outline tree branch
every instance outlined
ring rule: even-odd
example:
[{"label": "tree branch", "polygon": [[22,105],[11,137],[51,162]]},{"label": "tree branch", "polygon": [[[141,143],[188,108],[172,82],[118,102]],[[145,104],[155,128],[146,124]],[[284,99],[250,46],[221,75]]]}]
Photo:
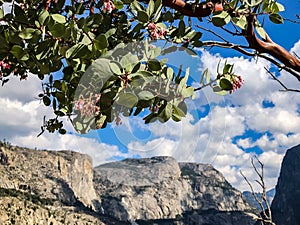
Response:
[{"label": "tree branch", "polygon": [[273,73],[268,69],[265,67],[264,67],[266,71],[267,71],[270,76],[271,74],[271,77],[281,85],[281,86],[285,89],[280,91],[289,91],[296,92],[300,92],[300,90],[287,88]]},{"label": "tree branch", "polygon": [[248,15],[247,18],[248,25],[246,30],[243,30],[243,33],[250,47],[254,49],[260,53],[266,53],[272,56],[283,63],[286,67],[288,67],[299,73],[294,73],[293,74],[300,82],[300,74],[299,76],[300,70],[300,60],[290,53],[285,49],[281,46],[272,41],[270,37],[266,34],[266,35],[265,39],[261,40],[258,38],[254,31],[254,23],[256,19],[257,18],[253,15]]}]

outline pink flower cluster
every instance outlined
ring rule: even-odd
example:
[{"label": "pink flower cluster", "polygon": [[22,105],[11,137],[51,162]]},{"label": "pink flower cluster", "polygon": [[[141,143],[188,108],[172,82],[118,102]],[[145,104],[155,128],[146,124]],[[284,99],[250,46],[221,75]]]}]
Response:
[{"label": "pink flower cluster", "polygon": [[240,88],[241,88],[241,87],[244,82],[244,81],[241,76],[235,76],[231,78],[232,86],[233,86],[233,90],[230,91],[230,95],[233,91],[235,91]]},{"label": "pink flower cluster", "polygon": [[149,23],[147,27],[150,34],[150,36],[152,40],[163,39],[167,32],[167,29],[164,28],[156,25],[155,23]]},{"label": "pink flower cluster", "polygon": [[111,13],[115,8],[115,6],[112,1],[111,3],[111,0],[104,0],[104,4],[103,11],[105,14],[106,12]]},{"label": "pink flower cluster", "polygon": [[101,95],[100,94],[96,94],[94,95],[90,95],[90,97],[88,98],[84,98],[82,95],[75,103],[75,107],[74,105],[75,110],[79,110],[80,111],[82,115],[89,117],[92,116],[96,116],[99,114],[100,110],[100,107],[96,105],[100,100]]},{"label": "pink flower cluster", "polygon": [[10,68],[10,64],[7,63],[3,61],[0,61],[0,79],[2,79],[2,71],[5,69],[9,69]]}]

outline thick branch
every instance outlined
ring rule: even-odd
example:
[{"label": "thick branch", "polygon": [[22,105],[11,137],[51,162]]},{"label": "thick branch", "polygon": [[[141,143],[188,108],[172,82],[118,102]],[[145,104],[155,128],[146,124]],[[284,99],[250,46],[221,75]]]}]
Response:
[{"label": "thick branch", "polygon": [[206,3],[203,2],[198,4],[193,4],[185,3],[184,1],[180,0],[163,0],[163,5],[167,6],[174,9],[178,11],[184,15],[191,17],[206,17],[210,15],[215,11],[222,11],[223,9],[222,4],[220,3],[216,3],[216,4],[210,1]]},{"label": "thick branch", "polygon": [[[264,40],[260,40],[257,36],[254,31],[254,24],[256,17],[252,14],[247,15],[248,24],[247,29],[243,31],[243,35],[244,35],[250,47],[258,52],[256,55],[266,58],[262,53],[266,53],[272,56],[277,60],[283,63],[285,65],[280,67],[288,71],[300,81],[300,60],[294,55],[290,53],[285,49],[283,47],[272,41],[270,37],[266,33],[266,37]],[[211,3],[213,2],[202,3],[192,6],[191,4],[183,2],[182,0],[163,0],[163,4],[176,10],[187,16],[194,17],[205,17],[211,15],[215,11],[222,11],[223,9],[221,3]],[[232,48],[244,54],[249,55],[254,55],[234,46],[236,45],[228,46],[223,46],[221,47],[227,47]],[[270,58],[268,56],[268,61],[274,61],[276,66],[281,64],[273,60],[269,60]]]},{"label": "thick branch", "polygon": [[[247,16],[248,26],[246,30],[244,30],[244,35],[249,44],[250,47],[256,50],[260,53],[266,53],[272,56],[283,63],[286,66],[291,68],[299,73],[300,73],[300,60],[285,49],[281,46],[272,41],[270,37],[266,34],[266,38],[264,40],[260,40],[257,36],[254,31],[254,26],[255,16],[251,15]],[[293,74],[296,78],[300,81],[300,74]]]}]

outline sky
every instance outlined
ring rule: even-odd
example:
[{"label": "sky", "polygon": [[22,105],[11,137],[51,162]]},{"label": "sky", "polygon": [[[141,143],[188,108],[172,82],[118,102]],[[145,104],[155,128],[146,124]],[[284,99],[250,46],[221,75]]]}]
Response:
[{"label": "sky", "polygon": [[[172,156],[179,161],[185,161],[201,163],[210,163],[221,172],[232,185],[240,190],[249,190],[248,186],[239,173],[241,169],[250,181],[257,179],[249,161],[255,154],[265,164],[265,179],[268,189],[273,188],[277,181],[282,160],[287,149],[300,143],[300,102],[299,93],[279,91],[281,87],[278,83],[272,80],[264,68],[271,68],[270,62],[259,59],[248,59],[243,56],[218,49],[207,50],[199,49],[199,57],[191,57],[181,52],[170,56],[168,64],[176,68],[181,64],[191,67],[191,75],[190,82],[196,86],[203,71],[208,68],[212,75],[216,74],[216,65],[220,61],[234,64],[235,73],[241,75],[245,81],[243,87],[232,94],[224,96],[217,96],[209,87],[197,93],[196,98],[187,102],[189,109],[187,116],[180,122],[169,121],[165,124],[157,123],[145,125],[141,117],[130,118],[122,117],[122,125],[118,126],[114,124],[105,129],[91,132],[87,135],[78,135],[69,122],[65,123],[69,132],[65,135],[45,133],[38,138],[44,115],[51,115],[51,109],[45,107],[36,97],[41,91],[41,81],[34,76],[30,76],[27,81],[20,81],[14,76],[8,84],[0,88],[0,106],[1,110],[0,125],[0,140],[4,139],[16,145],[40,149],[59,150],[72,150],[88,154],[92,157],[94,166],[111,161],[132,157],[150,157],[158,155],[165,155]],[[300,55],[300,38],[299,25],[287,22],[283,25],[271,25],[266,22],[266,29],[272,38],[290,51]],[[293,77],[282,70],[278,76],[289,87],[299,89],[298,81]],[[286,7],[285,17],[293,18],[297,12],[294,2],[283,0],[282,4]]]}]

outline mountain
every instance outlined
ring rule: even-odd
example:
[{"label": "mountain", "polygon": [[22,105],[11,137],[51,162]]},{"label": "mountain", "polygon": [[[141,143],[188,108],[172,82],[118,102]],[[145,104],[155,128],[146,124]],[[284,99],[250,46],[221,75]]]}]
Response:
[{"label": "mountain", "polygon": [[153,224],[236,225],[240,224],[247,225],[254,225],[255,209],[245,202],[240,192],[232,187],[225,179],[222,174],[208,164],[184,163],[179,163],[171,157],[157,157],[142,159],[128,159],[118,162],[109,163],[93,168],[91,158],[86,155],[70,151],[44,151],[27,149],[9,145],[5,143],[0,143],[0,224],[6,225],[10,224],[23,225],[59,225],[63,224],[78,225],[100,225]]},{"label": "mountain", "polygon": [[[255,199],[251,191],[245,191],[242,193],[244,198],[247,202],[250,205],[255,208],[259,211],[261,211],[261,208],[259,204]],[[266,196],[268,201],[269,206],[271,206],[271,204],[275,195],[275,188],[273,188],[266,192]],[[255,194],[260,201],[262,198],[262,193],[255,193]],[[266,205],[264,203],[264,209],[266,209]]]},{"label": "mountain", "polygon": [[287,151],[282,163],[280,174],[276,188],[276,193],[271,207],[272,211],[273,217],[274,222],[279,225],[299,225],[300,223],[300,169],[300,145],[299,145],[292,148]]}]

